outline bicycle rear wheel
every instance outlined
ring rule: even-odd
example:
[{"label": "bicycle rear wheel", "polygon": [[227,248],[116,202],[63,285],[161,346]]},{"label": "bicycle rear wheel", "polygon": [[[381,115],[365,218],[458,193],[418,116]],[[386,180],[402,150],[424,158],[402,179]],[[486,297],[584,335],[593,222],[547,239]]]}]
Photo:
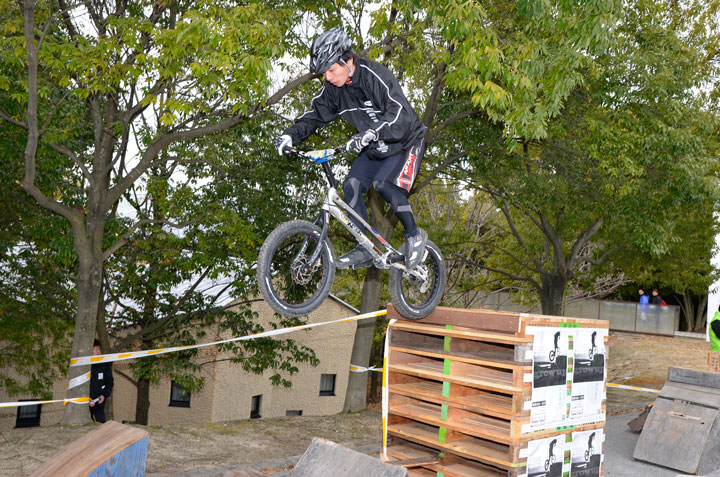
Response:
[{"label": "bicycle rear wheel", "polygon": [[[412,320],[419,320],[430,314],[439,303],[443,295],[446,281],[446,270],[445,263],[439,248],[432,241],[428,240],[426,246],[426,259],[415,267],[427,272],[427,280],[422,281],[406,272],[396,268],[389,269],[389,289],[392,302],[399,313],[406,318]],[[404,253],[405,244],[399,250]]]},{"label": "bicycle rear wheel", "polygon": [[[264,299],[276,312],[293,317],[305,315],[315,310],[329,294],[333,283],[335,273],[334,260],[331,248],[326,239],[319,245],[321,231],[317,226],[305,221],[296,220],[281,224],[268,236],[259,252],[257,268],[257,277],[259,289]],[[312,253],[321,245],[320,253],[315,263],[309,263]]]}]

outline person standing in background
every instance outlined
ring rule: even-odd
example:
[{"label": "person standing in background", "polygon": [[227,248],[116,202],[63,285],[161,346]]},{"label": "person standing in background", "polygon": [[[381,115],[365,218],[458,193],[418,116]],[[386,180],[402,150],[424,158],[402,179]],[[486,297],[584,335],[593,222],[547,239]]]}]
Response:
[{"label": "person standing in background", "polygon": [[[93,422],[106,423],[105,410],[105,401],[111,394],[114,383],[112,372],[112,363],[99,363],[91,365],[90,391],[90,398],[89,407]],[[100,343],[96,338],[93,345],[93,355],[102,355]]]}]

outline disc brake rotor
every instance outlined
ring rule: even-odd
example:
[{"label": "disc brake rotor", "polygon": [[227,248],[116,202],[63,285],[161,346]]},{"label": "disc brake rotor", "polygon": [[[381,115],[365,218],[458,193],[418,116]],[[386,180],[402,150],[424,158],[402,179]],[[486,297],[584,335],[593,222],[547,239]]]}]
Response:
[{"label": "disc brake rotor", "polygon": [[294,282],[301,285],[306,285],[311,281],[313,273],[313,269],[308,265],[307,261],[307,257],[304,255],[297,258],[291,265],[291,275]]}]

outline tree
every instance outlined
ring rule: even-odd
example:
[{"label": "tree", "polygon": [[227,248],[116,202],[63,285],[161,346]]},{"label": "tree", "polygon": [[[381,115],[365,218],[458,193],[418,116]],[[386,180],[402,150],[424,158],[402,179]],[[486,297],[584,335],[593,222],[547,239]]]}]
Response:
[{"label": "tree", "polygon": [[[116,309],[117,313],[97,322],[99,332],[108,322],[115,345],[111,352],[122,351],[132,345],[144,349],[195,344],[210,334],[212,339],[226,335],[241,336],[264,331],[250,307],[255,286],[252,264],[270,223],[294,213],[301,201],[289,197],[293,185],[305,195],[300,179],[303,175],[300,162],[268,161],[264,168],[257,168],[258,159],[274,153],[258,128],[267,130],[267,118],[260,117],[223,135],[201,139],[186,147],[172,148],[172,155],[195,158],[196,163],[188,169],[183,181],[176,180],[166,164],[152,168],[145,188],[133,187],[128,201],[135,209],[133,216],[148,220],[150,224],[129,237],[127,245],[108,261],[106,280],[107,309]],[[291,339],[260,339],[238,344],[222,344],[219,349],[229,351],[230,359],[249,372],[261,373],[270,368],[276,372],[271,378],[272,383],[289,387],[298,362],[319,363],[313,351]],[[189,392],[199,390],[205,383],[199,372],[208,362],[197,361],[197,349],[134,362],[132,381],[137,386],[136,421],[142,425],[148,422],[150,385],[169,377]],[[300,320],[280,318],[274,325],[287,326],[301,324]],[[278,184],[274,179],[285,173],[286,184]],[[228,309],[228,295],[238,297]]]},{"label": "tree", "polygon": [[[20,186],[42,206],[70,223],[77,262],[76,288],[77,299],[72,356],[89,355],[100,311],[105,261],[126,244],[133,232],[148,223],[141,219],[123,231],[116,224],[116,207],[122,196],[153,167],[169,161],[182,168],[188,158],[178,158],[162,154],[172,145],[229,129],[276,101],[311,75],[300,77],[272,95],[268,94],[272,58],[280,57],[294,41],[289,29],[297,20],[295,6],[276,1],[238,5],[210,1],[190,4],[163,2],[117,2],[112,5],[61,0],[57,3],[28,1],[15,5],[3,1],[3,13],[14,10],[22,15],[5,16],[2,65],[24,65],[28,74],[18,79],[3,77],[2,88],[10,92],[18,105],[18,113],[0,110],[1,119],[27,131],[24,177]],[[82,192],[80,204],[71,204],[44,188],[41,180],[47,163],[39,154],[43,145],[51,148],[73,162],[73,174],[82,174]],[[91,147],[77,147],[81,130],[67,130],[59,120],[70,111],[85,111],[85,124],[94,141]],[[145,129],[136,155],[129,147],[134,128],[141,124],[145,112],[155,110],[160,115],[160,122]],[[77,405],[65,407],[64,424],[86,423],[89,417]],[[66,88],[66,94],[58,99],[46,94],[55,86]],[[69,398],[88,394],[86,385],[69,390]],[[86,371],[80,368],[70,368],[70,379]],[[84,17],[90,24],[78,23]]]},{"label": "tree", "polygon": [[[517,136],[519,150],[506,153],[489,146],[506,135],[498,128],[491,135],[487,129],[466,133],[462,140],[484,145],[468,154],[467,169],[453,171],[459,177],[465,177],[473,187],[488,194],[503,213],[507,225],[499,243],[489,243],[485,268],[514,282],[526,282],[537,291],[545,314],[561,314],[566,285],[588,264],[613,266],[610,260],[622,251],[636,257],[644,253],[658,260],[681,238],[682,230],[675,209],[702,211],[716,193],[706,179],[717,151],[717,120],[695,93],[707,83],[708,61],[718,38],[701,40],[683,34],[698,27],[697,5],[673,11],[668,5],[640,1],[628,6],[617,28],[617,42],[584,69],[582,83],[575,86],[566,100],[562,115],[548,121],[546,137]],[[715,23],[709,30],[718,31]]]}]

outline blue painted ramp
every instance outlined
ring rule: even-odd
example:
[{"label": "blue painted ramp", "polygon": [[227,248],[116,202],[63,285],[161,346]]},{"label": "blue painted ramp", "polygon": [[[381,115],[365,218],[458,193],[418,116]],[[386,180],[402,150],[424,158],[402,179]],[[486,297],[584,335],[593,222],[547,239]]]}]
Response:
[{"label": "blue painted ramp", "polygon": [[46,477],[62,475],[66,477],[81,476],[103,477],[107,476],[124,477],[143,477],[145,473],[148,447],[148,432],[140,429],[118,423],[114,421],[109,421],[60,450],[37,469],[32,475]]}]

